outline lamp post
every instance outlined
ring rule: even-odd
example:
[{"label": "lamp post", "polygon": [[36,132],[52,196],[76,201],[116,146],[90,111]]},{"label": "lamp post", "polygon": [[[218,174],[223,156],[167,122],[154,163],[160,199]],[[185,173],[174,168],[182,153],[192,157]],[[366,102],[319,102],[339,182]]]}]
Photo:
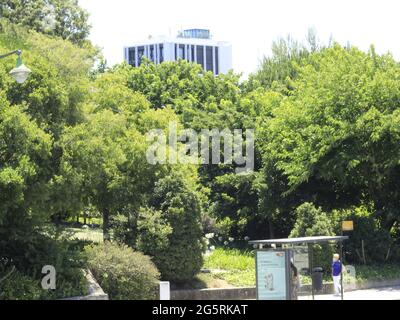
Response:
[{"label": "lamp post", "polygon": [[31,72],[31,70],[25,66],[22,62],[22,58],[21,57],[22,51],[20,50],[16,50],[6,54],[0,55],[0,59],[2,59],[10,56],[15,54],[18,56],[17,60],[16,67],[10,71],[10,74],[17,82],[21,84],[25,82]]}]

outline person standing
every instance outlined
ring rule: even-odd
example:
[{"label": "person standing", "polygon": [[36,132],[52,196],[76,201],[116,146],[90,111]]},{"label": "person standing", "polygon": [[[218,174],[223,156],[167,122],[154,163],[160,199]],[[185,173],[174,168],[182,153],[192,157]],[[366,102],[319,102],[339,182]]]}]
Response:
[{"label": "person standing", "polygon": [[293,259],[291,259],[291,265],[290,263],[291,269],[291,284],[292,282],[291,291],[291,300],[298,300],[298,292],[300,285],[298,271],[293,262]]},{"label": "person standing", "polygon": [[332,268],[332,274],[334,286],[335,294],[335,296],[340,296],[342,288],[341,287],[341,281],[342,265],[339,254],[335,254],[333,255]]}]

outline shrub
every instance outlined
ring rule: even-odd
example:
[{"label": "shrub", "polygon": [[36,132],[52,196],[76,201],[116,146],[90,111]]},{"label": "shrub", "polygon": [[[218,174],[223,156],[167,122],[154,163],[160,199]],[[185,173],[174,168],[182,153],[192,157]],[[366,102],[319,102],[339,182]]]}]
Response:
[{"label": "shrub", "polygon": [[152,255],[156,264],[160,271],[163,279],[179,283],[191,280],[201,269],[203,262],[202,254],[205,248],[202,237],[200,200],[198,196],[191,186],[189,186],[182,176],[168,176],[158,181],[156,185],[153,200],[155,208],[162,212],[162,216],[166,223],[171,226],[173,231],[168,237],[168,246],[163,249],[159,248],[154,248],[145,253]]},{"label": "shrub", "polygon": [[109,242],[84,248],[88,258],[88,264],[90,269],[102,288],[109,296],[113,300],[141,300],[156,299],[157,295],[157,285],[159,278],[159,272],[149,257],[139,252],[136,252],[127,246]]},{"label": "shrub", "polygon": [[40,285],[40,282],[17,271],[14,271],[11,275],[4,279],[0,283],[0,300],[38,300],[41,298],[42,292]]},{"label": "shrub", "polygon": [[[57,239],[52,230],[48,229],[46,235],[40,234],[29,235],[29,243],[26,238],[21,237],[8,239],[8,247],[0,240],[1,253],[0,270],[0,278],[14,268],[18,271],[12,274],[16,289],[8,292],[7,299],[17,300],[22,299],[27,299],[27,295],[32,299],[55,299],[72,297],[87,294],[88,288],[86,279],[83,272],[86,267],[85,259],[78,244],[73,241],[67,241],[63,239]],[[41,285],[41,281],[43,277],[42,268],[46,265],[51,265],[55,267],[56,273],[56,290],[42,290]],[[20,290],[17,288],[24,288]]]},{"label": "shrub", "polygon": [[169,244],[169,240],[168,238],[173,231],[171,227],[162,217],[162,212],[154,210],[150,208],[141,208],[139,212],[139,216],[137,224],[138,237],[136,246],[139,251],[146,252],[152,252],[154,253],[158,251],[161,252],[167,248]]},{"label": "shrub", "polygon": [[123,243],[131,247],[134,247],[137,235],[136,232],[136,221],[130,221],[127,216],[122,214],[114,215],[110,220],[110,227],[112,231],[112,240],[117,241],[115,242]]},{"label": "shrub", "polygon": [[[321,208],[317,208],[311,203],[306,202],[296,208],[295,212],[296,216],[296,221],[293,229],[290,235],[291,238],[296,237],[321,236],[334,236],[334,223],[325,212],[323,212]],[[330,272],[332,257],[335,249],[334,245],[329,244],[313,245],[313,256],[314,266],[323,267],[326,272]]]}]

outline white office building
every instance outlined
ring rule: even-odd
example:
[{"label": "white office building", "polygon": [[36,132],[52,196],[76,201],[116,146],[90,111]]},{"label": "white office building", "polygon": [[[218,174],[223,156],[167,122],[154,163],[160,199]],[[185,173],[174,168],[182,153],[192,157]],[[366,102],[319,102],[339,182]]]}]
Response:
[{"label": "white office building", "polygon": [[228,42],[216,41],[211,38],[210,31],[206,29],[188,29],[179,33],[177,37],[166,37],[152,38],[146,41],[140,42],[124,48],[124,58],[127,63],[136,67],[140,65],[143,55],[157,64],[167,61],[175,61],[179,59],[184,59],[190,62],[195,62],[199,64],[207,71],[211,71],[216,75],[223,73],[227,73],[232,67],[232,47]]}]

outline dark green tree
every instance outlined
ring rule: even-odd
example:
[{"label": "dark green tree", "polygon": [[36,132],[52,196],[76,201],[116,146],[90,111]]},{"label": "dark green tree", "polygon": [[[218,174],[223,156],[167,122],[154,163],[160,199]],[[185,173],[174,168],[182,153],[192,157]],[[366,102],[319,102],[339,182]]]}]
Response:
[{"label": "dark green tree", "polygon": [[163,278],[169,280],[176,282],[181,282],[191,280],[200,270],[203,262],[202,255],[204,248],[202,241],[201,214],[201,203],[198,194],[184,176],[180,173],[175,173],[160,179],[156,184],[154,191],[154,196],[151,203],[154,207],[162,212],[162,217],[172,229],[172,233],[168,237],[168,245],[152,249],[152,252],[146,252],[154,257],[154,260],[161,273]]}]

